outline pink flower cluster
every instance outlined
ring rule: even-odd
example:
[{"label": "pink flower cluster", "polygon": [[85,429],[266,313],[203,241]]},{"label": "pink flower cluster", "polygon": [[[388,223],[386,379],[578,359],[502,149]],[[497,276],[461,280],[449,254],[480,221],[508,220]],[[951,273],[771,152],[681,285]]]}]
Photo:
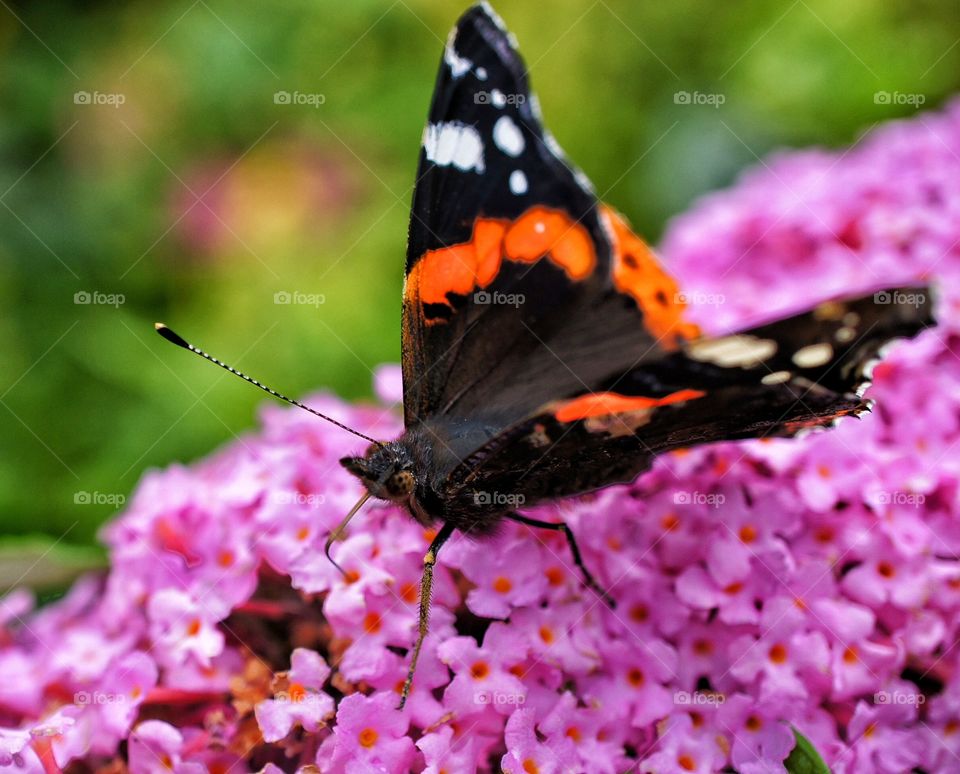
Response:
[{"label": "pink flower cluster", "polygon": [[[712,772],[729,765],[742,774],[782,771],[798,728],[838,772],[950,772],[960,770],[960,282],[960,110],[959,105],[879,130],[845,153],[808,152],[783,155],[676,221],[664,244],[703,325],[715,331],[836,293],[852,293],[926,276],[941,287],[940,327],[896,347],[875,373],[874,414],[801,439],[721,444],[663,458],[635,484],[537,510],[538,518],[565,519],[577,534],[587,564],[618,601],[613,611],[582,586],[562,537],[510,523],[490,542],[451,539],[438,566],[431,628],[406,712],[395,710],[414,634],[421,559],[431,536],[395,507],[369,503],[333,550],[346,578],[323,558],[323,540],[360,494],[360,486],[336,461],[359,450],[355,438],[296,409],[265,407],[262,429],[195,465],[147,474],[124,514],[103,531],[112,559],[109,574],[81,579],[64,599],[38,610],[25,590],[0,599],[0,769],[54,772],[77,760],[91,771],[169,772],[288,771],[313,765],[323,772],[685,772]],[[402,429],[395,409],[351,406],[320,395],[311,404],[371,435],[391,439]],[[395,368],[377,375],[383,404],[400,399]]]}]

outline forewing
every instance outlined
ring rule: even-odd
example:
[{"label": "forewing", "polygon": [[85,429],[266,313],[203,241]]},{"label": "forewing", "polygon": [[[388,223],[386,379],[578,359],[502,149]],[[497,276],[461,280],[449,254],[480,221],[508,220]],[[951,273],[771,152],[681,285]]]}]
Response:
[{"label": "forewing", "polygon": [[[549,401],[596,388],[599,379],[657,357],[696,333],[695,327],[683,321],[676,285],[617,214],[599,204],[587,181],[567,163],[542,124],[523,63],[502,23],[484,4],[472,7],[455,27],[447,43],[424,136],[411,217],[403,311],[404,416],[409,427],[443,416],[455,454],[464,455]],[[455,430],[461,424],[470,428],[462,437]]]}]

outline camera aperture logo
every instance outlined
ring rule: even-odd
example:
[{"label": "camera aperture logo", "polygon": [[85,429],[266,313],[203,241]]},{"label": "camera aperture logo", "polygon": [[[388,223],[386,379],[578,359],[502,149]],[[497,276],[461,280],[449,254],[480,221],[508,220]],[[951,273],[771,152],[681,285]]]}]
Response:
[{"label": "camera aperture logo", "polygon": [[497,291],[479,291],[474,293],[473,300],[475,304],[480,305],[505,306],[510,306],[517,308],[525,303],[525,294],[508,294]]},{"label": "camera aperture logo", "polygon": [[698,91],[691,92],[685,91],[679,91],[674,94],[674,103],[678,105],[702,105],[711,106],[717,109],[726,102],[726,96],[721,93],[706,93]]},{"label": "camera aperture logo", "polygon": [[274,104],[281,105],[308,106],[318,108],[326,103],[326,95],[322,93],[306,93],[298,91],[289,92],[281,90],[274,93],[273,98]]},{"label": "camera aperture logo", "polygon": [[286,291],[278,291],[273,295],[274,304],[281,305],[300,305],[313,306],[317,308],[325,303],[325,294],[305,293],[297,291],[290,292]]},{"label": "camera aperture logo", "polygon": [[511,493],[480,491],[474,491],[473,496],[474,504],[480,506],[505,506],[511,508],[522,507],[525,502],[525,496],[521,494]]},{"label": "camera aperture logo", "polygon": [[673,500],[674,504],[679,505],[696,505],[717,508],[723,505],[726,499],[725,495],[721,493],[707,493],[695,491],[678,491],[674,493]]},{"label": "camera aperture logo", "polygon": [[74,704],[81,706],[124,704],[127,700],[127,696],[122,693],[111,693],[100,691],[79,691],[74,694]]},{"label": "camera aperture logo", "polygon": [[911,306],[918,308],[926,303],[927,299],[926,294],[921,292],[907,292],[899,290],[893,291],[881,291],[874,294],[874,303],[880,305],[893,305]]},{"label": "camera aperture logo", "polygon": [[118,293],[105,293],[98,291],[77,291],[74,295],[73,300],[75,305],[89,305],[112,306],[116,308],[125,303],[125,295]]},{"label": "camera aperture logo", "polygon": [[692,692],[684,691],[678,691],[674,693],[674,704],[681,706],[718,706],[724,704],[726,699],[724,694],[712,691],[696,691]]},{"label": "camera aperture logo", "polygon": [[674,299],[675,303],[690,306],[723,306],[726,302],[726,298],[724,294],[716,293],[695,292],[679,292],[675,294]]},{"label": "camera aperture logo", "polygon": [[73,100],[74,104],[79,105],[107,106],[118,108],[126,102],[126,96],[122,93],[112,93],[96,91],[91,92],[85,91],[76,91],[73,96]]},{"label": "camera aperture logo", "polygon": [[474,703],[480,705],[492,705],[496,706],[515,705],[523,705],[526,700],[525,694],[504,692],[498,691],[477,691],[474,695]]},{"label": "camera aperture logo", "polygon": [[505,93],[497,89],[493,89],[490,91],[479,91],[475,93],[474,98],[475,104],[482,105],[492,105],[498,108],[502,108],[508,105],[513,105],[517,106],[525,104],[527,98],[525,94],[519,93]]},{"label": "camera aperture logo", "polygon": [[896,91],[891,92],[885,91],[879,91],[874,93],[874,104],[881,105],[907,105],[917,108],[926,103],[926,95],[919,93],[907,93]]},{"label": "camera aperture logo", "polygon": [[270,497],[271,502],[280,505],[299,505],[311,507],[322,505],[326,502],[325,494],[316,493],[304,493],[296,491],[283,491],[273,493]]},{"label": "camera aperture logo", "polygon": [[107,493],[96,491],[91,492],[87,491],[79,491],[74,493],[73,498],[74,504],[81,505],[108,505],[118,507],[123,506],[126,500],[125,495],[118,493]]}]

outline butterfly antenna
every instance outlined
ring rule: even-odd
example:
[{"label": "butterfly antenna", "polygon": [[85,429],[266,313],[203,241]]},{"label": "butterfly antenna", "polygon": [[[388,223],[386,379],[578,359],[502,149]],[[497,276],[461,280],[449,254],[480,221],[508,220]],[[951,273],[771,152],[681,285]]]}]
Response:
[{"label": "butterfly antenna", "polygon": [[370,492],[366,492],[361,498],[351,509],[344,518],[330,534],[325,544],[325,554],[327,559],[345,576],[347,575],[346,571],[332,558],[330,551],[333,543],[340,539],[344,530],[352,518],[362,507],[371,496]]},{"label": "butterfly antenna", "polygon": [[164,324],[157,322],[155,326],[156,331],[166,340],[197,355],[209,361],[248,382],[276,398],[305,410],[343,429],[352,434],[378,446],[383,446],[382,442],[376,440],[355,430],[340,422],[298,401],[281,394],[219,360],[188,342]]}]

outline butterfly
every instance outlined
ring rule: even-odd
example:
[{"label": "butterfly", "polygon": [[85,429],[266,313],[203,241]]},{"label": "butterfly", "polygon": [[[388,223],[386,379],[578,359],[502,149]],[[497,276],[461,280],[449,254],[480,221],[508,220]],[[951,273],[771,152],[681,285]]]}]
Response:
[{"label": "butterfly", "polygon": [[[706,337],[690,319],[677,283],[618,211],[600,202],[587,178],[567,160],[544,124],[513,36],[489,5],[481,2],[466,11],[447,38],[422,143],[410,221],[402,311],[403,435],[394,441],[379,441],[345,427],[371,443],[364,454],[340,460],[367,491],[327,541],[327,551],[369,496],[396,503],[423,525],[437,530],[424,558],[418,630],[400,703],[406,702],[428,626],[433,573],[441,549],[455,532],[482,539],[506,519],[563,533],[586,585],[613,604],[583,562],[570,527],[521,513],[521,509],[636,479],[660,453],[716,441],[791,435],[869,410],[862,396],[881,347],[895,337],[911,336],[933,323],[928,292],[896,288],[857,298],[825,300],[804,312],[725,336]],[[158,323],[162,336],[238,374]],[[308,408],[240,374],[282,400]]]}]

